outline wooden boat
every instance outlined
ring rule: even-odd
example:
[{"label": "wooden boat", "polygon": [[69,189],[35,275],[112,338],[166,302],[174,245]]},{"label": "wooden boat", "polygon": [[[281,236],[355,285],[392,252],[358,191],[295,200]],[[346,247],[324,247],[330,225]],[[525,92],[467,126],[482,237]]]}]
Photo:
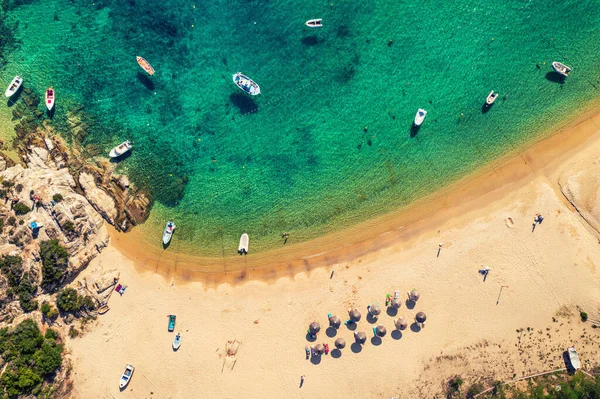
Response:
[{"label": "wooden boat", "polygon": [[552,62],[552,66],[555,72],[556,72],[562,76],[565,77],[569,76],[572,70],[573,69],[569,67],[562,63],[558,62],[554,61],[556,62]]},{"label": "wooden boat", "polygon": [[165,228],[163,235],[163,244],[166,245],[169,243],[172,237],[175,227],[176,227],[173,221],[168,221]]},{"label": "wooden boat", "polygon": [[48,110],[49,111],[53,109],[55,102],[55,93],[52,87],[46,90],[45,97],[45,103]]},{"label": "wooden boat", "polygon": [[245,233],[241,235],[241,236],[238,249],[238,253],[241,255],[246,254],[248,253],[249,243],[249,238],[248,234]]},{"label": "wooden boat", "polygon": [[569,347],[567,351],[568,352],[569,360],[573,369],[576,370],[580,369],[581,367],[580,359],[579,358],[577,352],[574,347]]},{"label": "wooden boat", "polygon": [[21,86],[23,82],[23,80],[21,76],[17,75],[11,82],[7,89],[6,88],[5,95],[8,99],[9,98],[15,94],[19,89]]},{"label": "wooden boat", "polygon": [[150,75],[153,75],[155,72],[153,68],[149,63],[149,62],[142,57],[141,56],[137,56],[136,58],[138,63],[140,67]]},{"label": "wooden boat", "polygon": [[110,308],[109,307],[109,306],[105,304],[101,306],[97,309],[98,314],[104,314],[108,312]]},{"label": "wooden boat", "polygon": [[492,90],[486,99],[486,104],[487,106],[491,106],[495,101],[499,95]]},{"label": "wooden boat", "polygon": [[322,19],[311,19],[306,22],[305,25],[312,28],[322,27]]},{"label": "wooden boat", "polygon": [[181,334],[179,331],[175,336],[173,342],[172,347],[173,345],[173,350],[178,350],[181,344]]},{"label": "wooden boat", "polygon": [[176,321],[176,315],[169,315],[168,330],[169,332],[173,332],[174,330],[175,325]]},{"label": "wooden boat", "polygon": [[134,367],[133,365],[127,364],[123,373],[122,374],[120,381],[120,389],[124,389],[127,386],[131,379],[135,368]]},{"label": "wooden boat", "polygon": [[132,145],[130,141],[126,141],[115,147],[109,152],[109,156],[112,158],[116,158],[126,153],[132,149]]},{"label": "wooden boat", "polygon": [[419,127],[423,122],[427,114],[427,111],[423,109],[419,108],[416,114],[414,121],[414,125],[417,127]]},{"label": "wooden boat", "polygon": [[240,89],[253,96],[260,94],[260,88],[258,84],[248,77],[239,72],[232,76],[233,81]]}]

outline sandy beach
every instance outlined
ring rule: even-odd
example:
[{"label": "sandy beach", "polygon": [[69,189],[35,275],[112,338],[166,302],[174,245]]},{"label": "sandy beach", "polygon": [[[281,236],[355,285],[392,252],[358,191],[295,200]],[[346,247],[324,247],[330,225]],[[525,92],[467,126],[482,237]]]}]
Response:
[{"label": "sandy beach", "polygon": [[[87,268],[80,278],[99,270],[117,269],[128,291],[110,298],[110,311],[91,324],[82,337],[68,341],[75,398],[200,398],[344,398],[434,397],[450,377],[460,372],[467,383],[510,379],[563,367],[562,351],[575,344],[585,367],[597,366],[599,334],[591,325],[600,321],[599,235],[560,191],[583,172],[596,167],[600,145],[600,114],[591,114],[557,134],[436,195],[437,200],[416,204],[412,212],[399,213],[319,240],[266,254],[216,262],[195,265],[193,260],[133,247],[132,236],[112,235],[112,244]],[[423,330],[413,325],[400,333],[394,331],[394,317],[383,310],[377,323],[366,321],[367,305],[377,303],[384,309],[386,295],[398,290],[403,294],[414,287],[421,292],[421,298],[411,310],[404,301],[397,314],[412,320],[418,311],[426,312],[428,320]],[[364,331],[369,339],[363,346],[353,345],[353,332],[343,325],[334,334],[326,330],[328,312],[345,320],[349,307],[357,307],[363,315],[355,331]],[[346,338],[347,346],[336,359],[332,354],[306,360],[304,346],[327,342],[332,349],[336,337]],[[168,314],[177,314],[176,331],[183,333],[182,346],[176,353],[171,348],[173,333],[166,332]],[[577,196],[593,212],[598,184],[580,187]],[[126,363],[136,365],[135,375],[127,389],[120,393],[117,382]],[[315,320],[323,327],[314,343],[307,341],[306,329]],[[389,332],[381,340],[373,337],[372,329],[380,322]],[[590,315],[587,324],[579,320],[580,308]],[[544,215],[543,223],[532,225],[535,214]],[[491,269],[486,279],[478,271],[486,265]],[[340,245],[350,235],[354,245]],[[227,356],[227,345],[238,349]],[[301,375],[305,375],[304,386],[299,387]]]}]

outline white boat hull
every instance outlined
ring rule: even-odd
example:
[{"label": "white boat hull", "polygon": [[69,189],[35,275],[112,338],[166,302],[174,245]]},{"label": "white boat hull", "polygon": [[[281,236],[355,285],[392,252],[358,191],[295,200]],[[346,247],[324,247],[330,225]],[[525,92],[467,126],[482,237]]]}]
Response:
[{"label": "white boat hull", "polygon": [[232,79],[236,86],[245,92],[253,96],[260,94],[260,88],[258,84],[248,77],[239,72],[232,76]]},{"label": "white boat hull", "polygon": [[555,61],[552,64],[554,71],[564,77],[568,77],[572,70],[572,69],[564,64]]},{"label": "white boat hull", "polygon": [[117,158],[128,152],[132,149],[132,147],[131,142],[127,141],[122,143],[119,146],[115,147],[109,152],[109,156],[112,158]]},{"label": "white boat hull", "polygon": [[5,92],[5,96],[8,98],[12,97],[19,89],[23,83],[23,78],[22,80],[21,76],[16,76],[11,82],[6,91]]},{"label": "white boat hull", "polygon": [[414,121],[414,125],[417,127],[421,126],[428,112],[423,109],[418,109],[417,113],[416,113]]},{"label": "white boat hull", "polygon": [[488,96],[487,95],[486,101],[486,105],[490,106],[494,103],[498,96],[499,95],[492,90]]},{"label": "white boat hull", "polygon": [[132,377],[135,367],[129,364],[127,364],[125,369],[121,377],[120,384],[120,389],[124,389],[129,383]]},{"label": "white boat hull", "polygon": [[178,332],[175,336],[172,345],[174,350],[178,350],[181,344],[181,333]]},{"label": "white boat hull", "polygon": [[309,20],[304,24],[309,27],[314,28],[322,27],[322,19],[311,19],[313,20]]},{"label": "white boat hull", "polygon": [[175,225],[172,221],[168,221],[163,234],[163,244],[166,245],[171,241],[173,233],[175,229]]},{"label": "white boat hull", "polygon": [[249,238],[248,234],[245,233],[241,236],[238,248],[238,252],[240,255],[249,253],[248,252],[249,246]]},{"label": "white boat hull", "polygon": [[55,94],[54,90],[52,90],[52,94],[50,97],[48,91],[46,91],[45,100],[46,107],[48,111],[50,111],[54,108],[55,100]]},{"label": "white boat hull", "polygon": [[580,369],[581,365],[580,360],[576,351],[574,347],[569,347],[568,350],[569,359],[572,367],[576,370]]}]

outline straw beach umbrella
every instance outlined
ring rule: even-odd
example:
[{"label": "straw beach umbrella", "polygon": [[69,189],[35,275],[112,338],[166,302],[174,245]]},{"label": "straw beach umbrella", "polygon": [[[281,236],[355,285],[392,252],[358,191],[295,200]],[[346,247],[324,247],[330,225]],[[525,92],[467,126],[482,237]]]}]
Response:
[{"label": "straw beach umbrella", "polygon": [[417,313],[415,319],[417,323],[419,323],[424,324],[426,321],[426,314],[423,312],[421,311]]},{"label": "straw beach umbrella", "polygon": [[360,321],[361,317],[361,313],[356,309],[352,310],[349,310],[349,316],[352,321],[356,322]]},{"label": "straw beach umbrella", "polygon": [[399,309],[401,305],[401,300],[398,298],[394,298],[391,302],[391,306],[396,309]]},{"label": "straw beach umbrella", "polygon": [[315,351],[318,353],[316,354],[322,355],[325,351],[325,347],[320,343],[315,346]]},{"label": "straw beach umbrella", "polygon": [[365,333],[363,332],[355,332],[354,334],[355,340],[356,342],[361,344],[365,343],[367,338]]},{"label": "straw beach umbrella", "polygon": [[420,293],[415,289],[414,289],[409,293],[409,297],[411,301],[416,302],[420,297]]},{"label": "straw beach umbrella", "polygon": [[370,313],[374,316],[378,316],[381,312],[380,306],[378,304],[374,304],[369,307],[369,313]]},{"label": "straw beach umbrella", "polygon": [[387,331],[385,327],[386,326],[384,326],[380,324],[373,330],[375,330],[375,334],[379,337],[383,337],[386,335]]},{"label": "straw beach umbrella", "polygon": [[343,349],[346,345],[346,343],[344,339],[342,338],[337,338],[335,342],[335,347],[338,349]]},{"label": "straw beach umbrella", "polygon": [[312,322],[309,326],[309,333],[313,335],[316,335],[320,330],[320,326],[318,322]]},{"label": "straw beach umbrella", "polygon": [[405,330],[408,326],[408,322],[403,318],[405,317],[401,317],[395,320],[395,325],[398,330]]},{"label": "straw beach umbrella", "polygon": [[337,329],[339,328],[341,324],[341,320],[340,319],[338,316],[331,316],[329,319],[329,323],[331,327],[333,327]]}]

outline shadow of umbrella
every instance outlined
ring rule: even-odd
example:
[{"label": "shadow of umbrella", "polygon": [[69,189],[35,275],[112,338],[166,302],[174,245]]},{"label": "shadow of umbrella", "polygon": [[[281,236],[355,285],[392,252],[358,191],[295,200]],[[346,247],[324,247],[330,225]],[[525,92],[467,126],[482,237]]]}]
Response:
[{"label": "shadow of umbrella", "polygon": [[360,353],[362,350],[362,345],[356,342],[351,345],[351,351],[354,353]]},{"label": "shadow of umbrella", "polygon": [[341,357],[342,356],[342,352],[338,349],[335,349],[331,351],[330,354],[332,358],[336,358],[336,359]]},{"label": "shadow of umbrella", "polygon": [[421,331],[421,327],[415,322],[414,323],[410,325],[412,326],[410,328],[413,332],[417,333]]},{"label": "shadow of umbrella", "polygon": [[391,334],[391,337],[395,340],[400,340],[402,337],[402,332],[398,330],[393,330]]},{"label": "shadow of umbrella", "polygon": [[330,338],[336,337],[337,331],[336,329],[332,327],[328,327],[326,330],[326,335]]}]

